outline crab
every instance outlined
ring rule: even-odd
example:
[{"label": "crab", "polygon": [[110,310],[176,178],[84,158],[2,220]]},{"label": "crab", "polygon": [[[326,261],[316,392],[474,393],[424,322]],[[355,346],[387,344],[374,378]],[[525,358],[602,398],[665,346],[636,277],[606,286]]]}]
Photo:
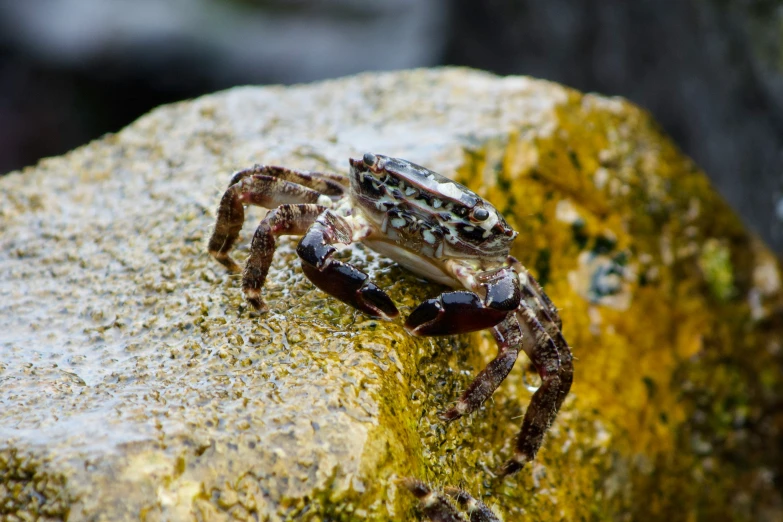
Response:
[{"label": "crab", "polygon": [[[497,471],[502,477],[517,472],[534,459],[571,386],[573,371],[571,351],[561,333],[562,324],[556,308],[526,268],[510,254],[510,246],[517,234],[491,204],[467,188],[431,170],[402,159],[369,153],[358,159],[350,159],[350,176],[258,165],[234,174],[219,204],[215,227],[208,245],[210,255],[232,272],[242,272],[242,289],[249,304],[259,311],[267,310],[261,294],[276,248],[278,235],[303,235],[296,248],[304,274],[316,287],[372,317],[392,321],[400,315],[394,303],[360,268],[333,258],[338,246],[359,242],[428,280],[454,288],[420,304],[407,317],[403,327],[414,336],[444,336],[490,329],[498,347],[498,355],[481,371],[453,406],[439,414],[441,421],[450,422],[475,411],[492,395],[512,369],[521,349],[526,353],[542,380],[533,394],[515,442],[514,455]],[[255,231],[243,272],[230,256],[244,221],[244,205],[257,205],[270,209]]]}]

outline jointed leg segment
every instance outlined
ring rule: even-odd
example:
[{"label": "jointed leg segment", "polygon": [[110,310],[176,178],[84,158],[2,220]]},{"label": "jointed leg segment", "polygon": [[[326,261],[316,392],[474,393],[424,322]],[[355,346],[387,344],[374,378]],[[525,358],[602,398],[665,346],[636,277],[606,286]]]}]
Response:
[{"label": "jointed leg segment", "polygon": [[312,204],[301,204],[297,205],[281,205],[269,211],[257,228],[253,237],[250,248],[250,253],[243,272],[243,281],[242,288],[248,302],[259,311],[267,309],[261,297],[261,292],[269,270],[276,247],[276,237],[282,235],[303,235],[316,220],[318,216],[326,210],[323,206]]},{"label": "jointed leg segment", "polygon": [[341,175],[328,173],[303,171],[274,166],[255,165],[254,167],[236,172],[232,177],[229,187],[248,177],[263,176],[276,179],[305,187],[324,195],[332,197],[342,197],[348,184],[347,178]]},{"label": "jointed leg segment", "polygon": [[215,228],[209,242],[208,251],[213,257],[231,271],[236,273],[242,270],[229,255],[237,240],[245,218],[244,205],[249,204],[272,209],[284,204],[328,204],[332,199],[341,197],[344,192],[343,181],[337,181],[341,176],[320,173],[296,171],[279,167],[258,166],[237,172],[233,177],[219,204]]},{"label": "jointed leg segment", "polygon": [[539,321],[531,308],[523,305],[518,312],[510,316],[511,320],[497,327],[498,333],[508,338],[513,343],[515,338],[520,338],[520,346],[526,353],[537,370],[542,382],[530,401],[516,442],[515,455],[502,468],[501,475],[508,475],[520,470],[524,465],[535,457],[543,441],[544,435],[553,422],[572,383],[573,369],[571,352],[565,342],[560,343],[553,340]]},{"label": "jointed leg segment", "polygon": [[[485,504],[474,498],[466,492],[457,488],[445,488],[444,494],[432,489],[425,483],[419,480],[411,478],[405,478],[400,481],[405,488],[420,500],[419,507],[423,515],[433,522],[478,522],[499,522],[498,518]],[[468,519],[455,507],[454,502],[462,509],[466,511],[469,517]]]},{"label": "jointed leg segment", "polygon": [[210,254],[231,271],[238,272],[239,267],[229,254],[237,240],[244,220],[244,205],[248,204],[271,208],[256,230],[250,248],[250,253],[243,274],[243,290],[249,303],[258,310],[265,310],[261,293],[276,247],[276,237],[280,235],[305,235],[297,248],[305,275],[319,288],[370,315],[387,319],[395,318],[399,313],[388,295],[371,282],[366,274],[353,266],[333,259],[336,243],[348,244],[352,242],[353,231],[350,223],[327,209],[327,205],[342,197],[347,186],[347,180],[343,176],[257,165],[234,175],[218,206],[217,221],[208,248]]},{"label": "jointed leg segment", "polygon": [[499,325],[492,329],[499,348],[498,355],[478,374],[453,407],[439,414],[440,419],[449,422],[476,411],[486,400],[491,397],[513,368],[518,356],[521,339],[509,339],[500,334],[499,330],[506,324],[514,320],[511,315]]}]

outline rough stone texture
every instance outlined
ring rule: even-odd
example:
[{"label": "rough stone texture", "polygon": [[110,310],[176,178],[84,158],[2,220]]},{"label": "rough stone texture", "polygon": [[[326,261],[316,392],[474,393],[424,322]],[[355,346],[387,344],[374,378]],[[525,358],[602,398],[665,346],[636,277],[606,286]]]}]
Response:
[{"label": "rough stone texture", "polygon": [[[546,82],[453,69],[367,75],[299,87],[240,88],[159,109],[114,135],[0,181],[0,517],[82,520],[282,520],[410,519],[415,513],[414,501],[394,485],[393,476],[415,476],[437,484],[462,485],[512,520],[642,519],[647,520],[779,520],[781,516],[783,307],[780,268],[765,247],[747,233],[693,164],[679,153],[644,112],[623,101],[580,94]],[[422,341],[407,336],[400,325],[372,321],[316,290],[301,275],[289,240],[283,242],[267,287],[268,316],[255,316],[243,303],[238,279],[227,274],[203,252],[218,198],[233,170],[257,162],[344,171],[347,157],[367,150],[404,157],[458,178],[492,200],[521,234],[513,252],[537,274],[562,312],[565,333],[577,356],[574,388],[534,465],[501,482],[491,475],[507,455],[535,381],[523,360],[485,409],[446,428],[436,418],[495,351],[486,334]],[[440,290],[366,250],[354,247],[344,254],[365,265],[407,313],[417,301]],[[254,210],[244,230],[246,239],[262,212]]]}]

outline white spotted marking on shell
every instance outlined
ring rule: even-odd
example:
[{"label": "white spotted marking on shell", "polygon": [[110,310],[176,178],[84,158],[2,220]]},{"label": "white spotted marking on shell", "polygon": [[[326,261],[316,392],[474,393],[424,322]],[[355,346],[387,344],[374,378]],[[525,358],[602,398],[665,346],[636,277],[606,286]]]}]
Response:
[{"label": "white spotted marking on shell", "polygon": [[464,195],[463,191],[459,189],[456,184],[452,182],[446,183],[438,183],[437,187],[438,191],[448,197],[453,199],[458,200]]},{"label": "white spotted marking on shell", "polygon": [[425,242],[429,243],[434,245],[437,240],[436,236],[430,231],[428,230],[424,230],[422,234],[422,236]]},{"label": "white spotted marking on shell", "polygon": [[402,218],[393,218],[390,223],[392,227],[396,228],[400,228],[404,226],[406,222],[406,220]]},{"label": "white spotted marking on shell", "polygon": [[385,195],[378,199],[375,204],[376,208],[381,211],[385,211],[387,205],[395,206],[395,200],[387,195]]}]

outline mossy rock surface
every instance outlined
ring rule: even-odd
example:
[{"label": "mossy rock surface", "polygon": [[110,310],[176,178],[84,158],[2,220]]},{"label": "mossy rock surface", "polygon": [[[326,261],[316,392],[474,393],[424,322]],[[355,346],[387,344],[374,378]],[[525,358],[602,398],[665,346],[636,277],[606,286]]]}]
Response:
[{"label": "mossy rock surface", "polygon": [[[240,88],[157,109],[120,132],[0,180],[0,518],[10,520],[408,520],[416,517],[415,500],[395,486],[394,477],[415,476],[436,485],[460,485],[491,504],[508,520],[781,520],[783,307],[780,264],[741,225],[696,167],[671,144],[647,113],[622,100],[582,94],[551,83],[518,77],[501,78],[463,68],[372,74],[302,86]],[[445,427],[436,417],[495,353],[488,334],[435,339],[413,339],[396,323],[373,321],[315,289],[301,274],[291,238],[282,241],[265,291],[270,313],[257,316],[244,304],[238,280],[204,253],[217,202],[233,171],[256,163],[345,172],[348,158],[367,151],[402,157],[458,179],[492,201],[520,233],[512,252],[537,275],[561,311],[565,334],[576,356],[573,388],[534,465],[500,482],[491,475],[508,456],[536,379],[523,358],[492,400],[474,415]],[[400,306],[403,317],[422,299],[443,291],[366,249],[355,246],[342,254],[368,271]],[[250,210],[237,258],[246,257],[248,239],[263,211]]]}]

